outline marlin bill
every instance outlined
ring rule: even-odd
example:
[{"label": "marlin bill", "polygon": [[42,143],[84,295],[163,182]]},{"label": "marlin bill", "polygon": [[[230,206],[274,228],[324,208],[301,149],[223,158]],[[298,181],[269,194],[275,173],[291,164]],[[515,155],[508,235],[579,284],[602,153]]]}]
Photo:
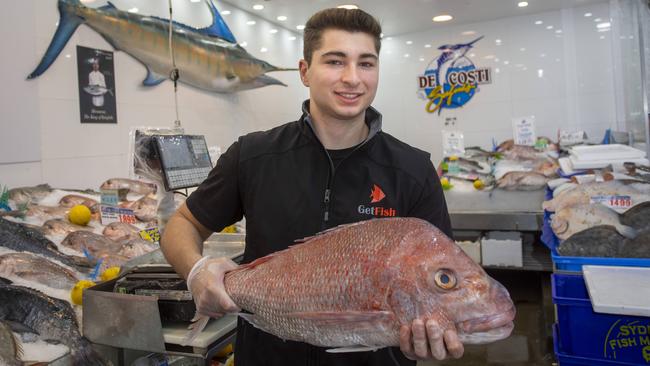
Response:
[{"label": "marlin bill", "polygon": [[[264,74],[273,71],[287,71],[296,69],[279,68],[254,57],[238,44],[234,36],[214,5],[210,0],[205,0],[212,15],[212,24],[204,28],[196,28],[176,22],[172,23],[173,53],[180,76],[179,81],[188,85],[211,92],[227,93],[273,85],[285,85],[280,81]],[[58,7],[60,18],[57,29],[45,54],[36,68],[27,78],[36,78],[45,72],[57,58],[79,25],[85,24],[98,33],[117,50],[122,50],[146,66],[147,74],[142,83],[145,86],[155,86],[168,79],[173,68],[170,54],[169,39],[170,20],[137,14],[117,9],[112,3],[96,8],[85,7],[79,0],[58,0]]]}]

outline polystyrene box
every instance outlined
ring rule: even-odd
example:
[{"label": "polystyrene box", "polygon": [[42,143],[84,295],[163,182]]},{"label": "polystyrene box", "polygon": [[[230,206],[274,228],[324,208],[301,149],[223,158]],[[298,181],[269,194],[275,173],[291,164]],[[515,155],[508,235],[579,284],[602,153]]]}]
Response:
[{"label": "polystyrene box", "polygon": [[501,232],[495,231],[493,232],[488,232],[481,241],[481,255],[482,265],[487,266],[506,266],[523,267],[522,242],[521,234],[518,232]]},{"label": "polystyrene box", "polygon": [[481,264],[481,244],[479,240],[475,241],[462,241],[456,242],[466,254],[476,262],[476,263]]}]

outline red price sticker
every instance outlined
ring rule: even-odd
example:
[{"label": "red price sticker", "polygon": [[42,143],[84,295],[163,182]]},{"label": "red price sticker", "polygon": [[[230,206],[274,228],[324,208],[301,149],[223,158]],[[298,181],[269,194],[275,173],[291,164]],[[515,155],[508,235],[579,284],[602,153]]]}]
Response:
[{"label": "red price sticker", "polygon": [[625,210],[633,206],[632,200],[630,196],[618,195],[602,195],[598,196],[592,196],[590,199],[590,203],[599,203],[604,205],[615,210]]}]

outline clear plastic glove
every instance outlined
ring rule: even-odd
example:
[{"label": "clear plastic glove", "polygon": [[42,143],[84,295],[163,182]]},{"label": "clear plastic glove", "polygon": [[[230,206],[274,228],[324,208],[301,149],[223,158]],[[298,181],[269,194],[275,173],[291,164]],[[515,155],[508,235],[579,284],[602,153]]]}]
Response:
[{"label": "clear plastic glove", "polygon": [[187,278],[187,284],[195,302],[198,314],[205,315],[215,318],[219,318],[226,313],[238,312],[241,310],[232,300],[227,293],[224,286],[224,276],[227,271],[237,268],[237,264],[231,260],[225,257],[215,258],[205,256],[195,263]]},{"label": "clear plastic glove", "polygon": [[400,330],[400,348],[406,357],[412,360],[426,360],[434,358],[438,360],[442,360],[449,357],[460,358],[464,352],[464,347],[458,337],[456,329],[445,329],[434,319],[429,319],[425,322],[419,318],[412,321],[411,327],[403,325]]}]

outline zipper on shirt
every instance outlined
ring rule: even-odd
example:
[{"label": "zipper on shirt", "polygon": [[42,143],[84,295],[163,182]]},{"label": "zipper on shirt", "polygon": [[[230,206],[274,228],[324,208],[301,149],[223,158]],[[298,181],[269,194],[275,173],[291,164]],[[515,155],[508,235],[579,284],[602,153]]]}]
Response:
[{"label": "zipper on shirt", "polygon": [[324,202],[325,205],[324,218],[323,218],[326,225],[329,220],[329,214],[330,198],[331,190],[328,184],[328,186],[325,191]]}]

